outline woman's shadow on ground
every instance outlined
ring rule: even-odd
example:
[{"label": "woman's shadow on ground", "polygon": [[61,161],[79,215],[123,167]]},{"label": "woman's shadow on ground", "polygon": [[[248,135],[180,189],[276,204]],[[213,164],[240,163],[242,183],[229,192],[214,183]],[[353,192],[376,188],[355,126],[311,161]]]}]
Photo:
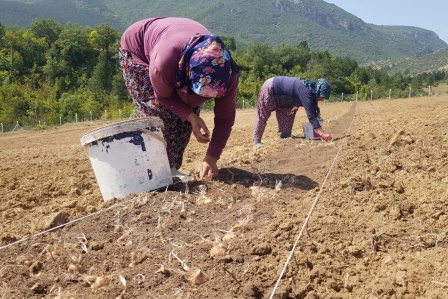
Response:
[{"label": "woman's shadow on ground", "polygon": [[[264,173],[252,172],[243,169],[232,167],[221,168],[217,178],[213,180],[230,185],[238,184],[248,188],[254,186],[269,188],[273,189],[277,188],[280,182],[282,187],[291,187],[306,191],[311,190],[318,186],[318,183],[303,175],[287,174]],[[166,189],[164,190],[185,192],[201,185],[207,184],[206,181],[200,180],[194,180],[187,183],[175,182]]]},{"label": "woman's shadow on ground", "polygon": [[217,180],[229,184],[239,184],[244,186],[247,188],[253,186],[261,186],[275,189],[274,188],[281,182],[283,186],[286,186],[296,188],[303,190],[311,190],[318,186],[318,183],[303,175],[287,174],[263,173],[258,173],[247,171],[239,168],[230,167],[226,168],[220,168]]}]

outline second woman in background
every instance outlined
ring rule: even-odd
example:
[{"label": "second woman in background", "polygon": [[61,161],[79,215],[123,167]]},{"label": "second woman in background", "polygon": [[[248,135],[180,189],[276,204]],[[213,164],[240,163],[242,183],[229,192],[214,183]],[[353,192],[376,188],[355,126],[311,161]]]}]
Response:
[{"label": "second woman in background", "polygon": [[331,93],[331,88],[328,82],[322,78],[315,81],[311,81],[307,79],[283,76],[276,76],[265,81],[259,93],[257,108],[253,134],[254,146],[257,147],[261,145],[261,139],[265,129],[268,120],[272,112],[276,110],[276,115],[281,139],[291,137],[292,129],[297,109],[301,106],[305,109],[309,121],[312,125],[315,132],[320,135],[323,140],[329,141],[333,138],[323,130],[322,125],[323,120],[320,116],[320,110],[318,106],[318,102],[329,98]]}]

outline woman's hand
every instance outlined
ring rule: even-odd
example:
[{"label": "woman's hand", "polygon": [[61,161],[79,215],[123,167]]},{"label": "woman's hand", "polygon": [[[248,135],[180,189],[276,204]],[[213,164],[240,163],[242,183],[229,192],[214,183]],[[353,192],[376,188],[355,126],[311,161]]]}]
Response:
[{"label": "woman's hand", "polygon": [[319,134],[322,139],[322,140],[326,141],[330,141],[332,140],[332,136],[328,134],[326,134],[322,128],[317,128],[313,130],[318,134]]},{"label": "woman's hand", "polygon": [[328,134],[324,133],[325,134],[321,134],[321,138],[325,141],[330,141],[332,140],[332,136]]},{"label": "woman's hand", "polygon": [[216,178],[218,174],[217,159],[211,156],[207,155],[206,155],[202,163],[200,171],[200,178],[203,179],[211,179]]},{"label": "woman's hand", "polygon": [[198,142],[202,143],[206,143],[210,142],[210,133],[208,128],[202,118],[201,118],[193,112],[188,115],[187,120],[188,121],[189,121],[192,126],[192,131]]}]

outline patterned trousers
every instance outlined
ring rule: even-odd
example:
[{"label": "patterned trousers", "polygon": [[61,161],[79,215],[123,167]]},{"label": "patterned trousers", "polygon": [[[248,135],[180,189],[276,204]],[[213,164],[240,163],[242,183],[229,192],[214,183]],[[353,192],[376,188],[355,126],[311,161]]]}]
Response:
[{"label": "patterned trousers", "polygon": [[279,131],[280,132],[287,135],[291,135],[295,117],[296,112],[292,113],[291,112],[292,107],[277,107],[275,101],[273,94],[273,78],[269,78],[271,79],[266,80],[262,86],[259,93],[257,107],[257,112],[255,120],[253,135],[253,139],[257,141],[261,141],[262,136],[264,132],[267,122],[272,112],[275,111],[278,125]]}]

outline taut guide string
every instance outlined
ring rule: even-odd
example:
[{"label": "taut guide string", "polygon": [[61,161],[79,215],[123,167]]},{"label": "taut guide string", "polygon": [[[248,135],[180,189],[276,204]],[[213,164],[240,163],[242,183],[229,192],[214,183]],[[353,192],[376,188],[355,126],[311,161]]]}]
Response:
[{"label": "taut guide string", "polygon": [[4,249],[11,246],[21,243],[27,240],[32,239],[40,235],[42,235],[55,230],[80,221],[85,219],[99,214],[104,212],[126,204],[143,197],[147,195],[142,195],[135,197],[120,203],[115,204],[111,206],[94,213],[90,214],[60,225],[38,233],[30,237],[26,237],[22,239],[6,245],[0,247],[0,250]]},{"label": "taut guide string", "polygon": [[[272,299],[284,274],[291,259],[301,237],[311,217],[313,211],[318,202],[320,195],[331,172],[344,145],[353,123],[354,118],[356,114],[356,109],[348,129],[344,136],[343,141],[340,146],[323,182],[319,191],[315,199],[305,220],[292,248],[289,255],[279,276],[270,296],[269,299]],[[356,105],[356,102],[353,104]]]},{"label": "taut guide string", "polygon": [[[301,230],[299,233],[282,270],[271,294],[270,299],[272,299],[277,289],[281,279],[283,276],[302,235],[304,230],[305,229],[314,209],[317,204],[319,198],[325,184],[341,151],[352,126],[354,117],[353,118],[350,125],[347,131],[335,157],[325,178],[309,212],[307,217],[304,222]],[[66,226],[80,221],[99,214],[108,210],[124,205],[142,197],[143,196],[137,196],[126,201],[116,204],[104,209],[94,213],[87,215],[66,223],[60,225],[38,233],[30,237],[26,237],[22,239],[3,246],[0,246],[0,250],[5,249],[11,246],[21,243],[25,241],[47,233]],[[235,161],[234,159],[224,164],[229,164]],[[243,157],[239,157],[240,159]]]}]

